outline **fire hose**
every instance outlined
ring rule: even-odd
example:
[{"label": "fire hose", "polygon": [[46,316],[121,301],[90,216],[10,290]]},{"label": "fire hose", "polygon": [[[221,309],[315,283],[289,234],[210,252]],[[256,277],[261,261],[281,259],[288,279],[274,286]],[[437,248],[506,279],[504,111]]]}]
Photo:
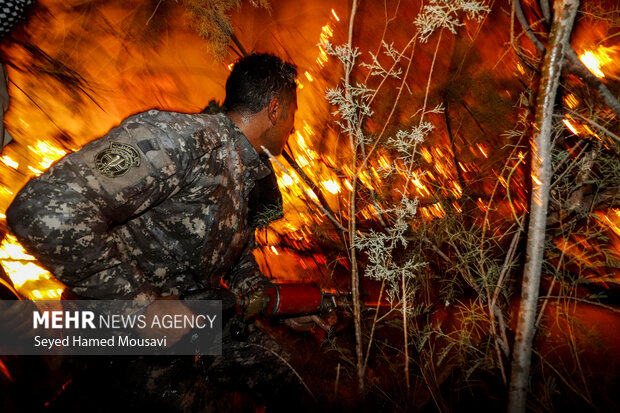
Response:
[{"label": "fire hose", "polygon": [[317,284],[273,284],[265,289],[260,289],[242,297],[237,297],[231,292],[222,288],[194,291],[180,297],[185,300],[222,300],[223,316],[232,322],[231,333],[238,338],[243,339],[245,332],[245,321],[259,314],[271,318],[289,319],[294,322],[294,317],[306,316],[324,330],[329,331],[331,326],[321,318],[338,308],[346,304],[347,300],[346,293],[337,295],[323,290]]}]

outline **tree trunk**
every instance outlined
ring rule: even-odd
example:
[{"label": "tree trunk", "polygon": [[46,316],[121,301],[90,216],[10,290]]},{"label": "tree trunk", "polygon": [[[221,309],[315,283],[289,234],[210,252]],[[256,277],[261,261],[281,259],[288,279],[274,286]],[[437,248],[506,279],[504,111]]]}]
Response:
[{"label": "tree trunk", "polygon": [[514,349],[509,393],[508,409],[509,413],[525,412],[531,359],[531,353],[543,257],[549,189],[551,184],[551,142],[552,120],[555,99],[563,62],[564,50],[569,44],[570,35],[580,0],[557,0],[554,5],[555,11],[549,44],[544,60],[543,70],[536,105],[535,135],[531,144],[532,166],[532,190],[525,265],[522,284],[522,291]]}]

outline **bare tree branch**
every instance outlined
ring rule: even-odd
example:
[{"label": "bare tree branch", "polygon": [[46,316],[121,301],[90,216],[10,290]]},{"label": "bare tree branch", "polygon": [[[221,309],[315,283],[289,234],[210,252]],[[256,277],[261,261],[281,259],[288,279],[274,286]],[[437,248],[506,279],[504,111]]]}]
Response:
[{"label": "bare tree branch", "polygon": [[524,14],[523,10],[521,6],[520,0],[513,0],[513,6],[515,14],[521,25],[525,31],[528,37],[536,47],[540,51],[544,53],[545,51],[545,47],[535,35]]},{"label": "bare tree branch", "polygon": [[539,0],[539,4],[544,18],[547,23],[550,23],[552,18],[551,13],[550,7],[549,0]]}]

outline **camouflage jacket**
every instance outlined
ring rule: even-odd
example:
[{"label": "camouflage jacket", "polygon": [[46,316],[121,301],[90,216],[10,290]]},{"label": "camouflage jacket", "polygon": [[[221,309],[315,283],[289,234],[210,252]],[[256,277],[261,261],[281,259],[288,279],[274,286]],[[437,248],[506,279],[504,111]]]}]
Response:
[{"label": "camouflage jacket", "polygon": [[128,118],[103,137],[90,143],[79,151],[66,156],[39,177],[29,181],[19,193],[7,211],[7,222],[24,247],[76,294],[95,299],[132,298],[149,299],[161,294],[182,294],[190,289],[208,287],[211,280],[223,278],[235,293],[245,293],[268,280],[260,272],[251,252],[255,248],[254,227],[248,224],[248,199],[256,182],[270,176],[275,181],[270,163],[262,159],[239,129],[224,115],[192,115],[152,110]]}]

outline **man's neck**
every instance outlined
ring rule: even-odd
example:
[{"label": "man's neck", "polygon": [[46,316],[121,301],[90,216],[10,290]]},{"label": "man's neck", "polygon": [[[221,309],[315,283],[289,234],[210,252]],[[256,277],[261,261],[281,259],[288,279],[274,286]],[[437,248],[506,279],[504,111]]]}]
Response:
[{"label": "man's neck", "polygon": [[237,112],[228,112],[226,115],[246,137],[258,153],[262,153],[261,142],[262,137],[268,127],[268,119],[266,115],[266,108],[254,114],[245,114]]}]

